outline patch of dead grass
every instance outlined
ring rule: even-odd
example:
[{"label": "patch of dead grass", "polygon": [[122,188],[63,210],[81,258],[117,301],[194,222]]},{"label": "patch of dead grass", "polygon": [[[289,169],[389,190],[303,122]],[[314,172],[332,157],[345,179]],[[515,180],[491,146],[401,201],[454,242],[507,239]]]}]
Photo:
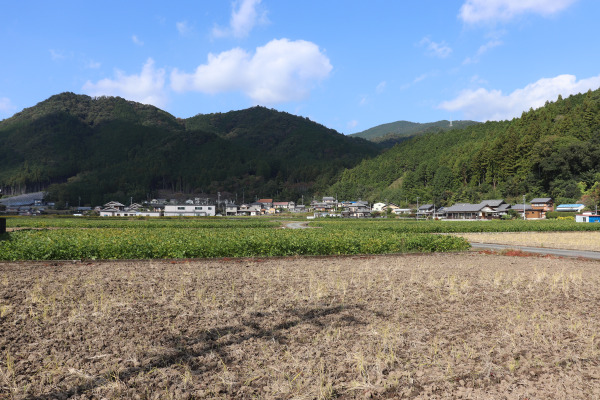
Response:
[{"label": "patch of dead grass", "polygon": [[600,251],[600,232],[521,232],[515,233],[512,232],[508,233],[462,233],[457,235],[466,238],[469,242],[484,243],[503,244],[508,245],[538,247],[592,251]]}]

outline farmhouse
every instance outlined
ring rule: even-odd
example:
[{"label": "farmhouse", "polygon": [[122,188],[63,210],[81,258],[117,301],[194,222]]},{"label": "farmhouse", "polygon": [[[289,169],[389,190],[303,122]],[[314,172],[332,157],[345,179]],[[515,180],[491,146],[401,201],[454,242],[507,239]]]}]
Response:
[{"label": "farmhouse", "polygon": [[112,207],[107,207],[109,208],[104,208],[100,210],[100,216],[103,217],[132,217],[136,216],[136,211],[134,210],[130,210],[120,209]]},{"label": "farmhouse", "polygon": [[536,215],[536,218],[541,219],[546,219],[546,213],[549,212],[554,211],[554,206],[552,198],[533,198],[530,203],[532,208]]},{"label": "farmhouse", "polygon": [[563,212],[580,212],[585,208],[585,204],[561,204],[556,207],[556,211]]},{"label": "farmhouse", "polygon": [[225,215],[228,216],[233,216],[238,215],[238,212],[240,208],[241,207],[235,204],[229,203],[226,206]]},{"label": "farmhouse", "polygon": [[112,209],[121,210],[121,211],[125,210],[125,205],[119,202],[115,201],[111,201],[103,205],[104,209]]},{"label": "farmhouse", "polygon": [[592,223],[595,222],[600,223],[600,215],[585,214],[575,215],[575,221],[578,222]]},{"label": "farmhouse", "polygon": [[525,219],[540,219],[540,214],[539,210],[534,210],[530,204],[516,204],[512,206],[511,205],[511,209],[516,211],[520,216],[522,218],[523,218],[523,214],[525,211]]},{"label": "farmhouse", "polygon": [[255,203],[260,203],[266,209],[273,207],[273,199],[260,199]]},{"label": "farmhouse", "polygon": [[435,209],[435,205],[433,204],[425,204],[420,206],[417,210],[417,217],[432,217]]},{"label": "farmhouse", "polygon": [[341,216],[347,218],[364,218],[371,217],[371,210],[367,203],[362,201],[356,201],[358,202],[353,202],[349,205],[341,212]]},{"label": "farmhouse", "polygon": [[214,205],[190,205],[186,204],[180,205],[165,205],[164,216],[215,216],[216,208]]},{"label": "farmhouse", "polygon": [[249,205],[247,204],[242,204],[239,208],[237,215],[246,216],[257,216],[265,213],[261,203],[254,203]]},{"label": "farmhouse", "polygon": [[475,204],[463,203],[459,203],[446,208],[445,207],[446,219],[459,219],[466,220],[473,219],[471,220],[482,219],[489,219],[493,213],[493,209],[489,207],[483,203]]}]

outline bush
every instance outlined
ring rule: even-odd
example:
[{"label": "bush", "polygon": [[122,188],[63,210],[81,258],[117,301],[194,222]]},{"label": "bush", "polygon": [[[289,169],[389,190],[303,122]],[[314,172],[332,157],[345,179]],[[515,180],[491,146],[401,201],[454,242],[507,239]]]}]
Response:
[{"label": "bush", "polygon": [[549,219],[557,219],[560,217],[571,217],[571,219],[574,219],[575,215],[579,214],[575,212],[565,212],[553,211],[547,213],[546,216]]}]

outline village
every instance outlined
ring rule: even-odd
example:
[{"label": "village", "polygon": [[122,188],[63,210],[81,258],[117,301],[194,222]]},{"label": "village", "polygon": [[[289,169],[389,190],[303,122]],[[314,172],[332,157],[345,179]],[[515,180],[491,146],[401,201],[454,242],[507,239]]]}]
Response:
[{"label": "village", "polygon": [[[216,204],[211,204],[205,199],[188,200],[182,204],[172,204],[163,200],[153,200],[146,205],[133,204],[128,207],[118,202],[110,202],[98,211],[100,216],[163,216],[167,217],[180,216],[251,216],[272,215],[284,213],[309,213],[308,219],[328,217],[337,218],[358,218],[393,217],[423,219],[468,220],[482,220],[503,219],[515,217],[530,220],[545,219],[548,212],[556,211],[552,198],[534,198],[530,202],[511,205],[502,200],[486,200],[476,204],[458,203],[448,207],[438,207],[434,204],[425,204],[411,208],[403,208],[391,203],[378,202],[371,204],[365,201],[338,201],[333,197],[324,197],[320,200],[313,200],[308,206],[291,201],[277,202],[270,198],[259,199],[252,203],[239,205],[226,201]],[[562,204],[555,207],[557,211],[580,212],[586,207],[582,204]]]},{"label": "village", "polygon": [[[305,216],[309,219],[329,217],[334,218],[392,218],[450,220],[487,220],[516,218],[530,220],[546,219],[548,213],[553,211],[577,214],[574,219],[579,222],[600,222],[597,212],[587,211],[584,204],[565,204],[555,205],[552,198],[534,198],[528,202],[509,204],[500,199],[486,200],[476,204],[459,203],[446,207],[438,207],[432,203],[418,205],[418,198],[415,207],[401,207],[393,203],[381,202],[370,203],[362,200],[350,201],[339,201],[334,197],[323,197],[319,200],[314,198],[308,205],[296,203],[292,201],[275,201],[271,198],[258,199],[250,203],[236,204],[229,200],[202,198],[196,197],[188,200],[162,199],[154,199],[140,203],[132,202],[128,205],[113,200],[101,206],[91,207],[72,207],[73,212],[76,216],[95,215],[102,217],[207,217],[216,216],[239,217],[250,217],[283,214]],[[39,215],[47,212],[55,205],[44,201],[44,192],[40,192],[0,199],[0,213],[7,215]]]},{"label": "village", "polygon": [[[595,221],[595,213],[582,213],[585,208],[584,204],[563,204],[555,206],[552,198],[535,198],[530,201],[511,205],[502,200],[485,200],[476,204],[458,203],[448,207],[438,207],[434,204],[418,204],[412,208],[403,208],[391,203],[382,202],[370,203],[362,200],[350,201],[339,201],[334,197],[324,197],[320,200],[313,199],[309,205],[299,204],[292,201],[275,201],[271,198],[259,199],[253,202],[238,205],[228,200],[212,201],[208,198],[197,198],[181,201],[170,199],[153,199],[147,202],[124,204],[117,201],[111,201],[101,206],[93,207],[74,207],[75,215],[93,214],[103,217],[198,217],[221,216],[254,216],[273,215],[285,213],[294,214],[307,214],[308,219],[328,217],[337,218],[359,218],[392,217],[422,219],[455,220],[481,220],[504,219],[515,217],[528,220],[545,219],[548,212],[559,211],[574,213],[581,213],[581,222]],[[4,205],[4,215],[31,215],[40,214],[53,207],[53,203],[45,203],[41,193],[10,197],[0,200],[0,205]]]}]

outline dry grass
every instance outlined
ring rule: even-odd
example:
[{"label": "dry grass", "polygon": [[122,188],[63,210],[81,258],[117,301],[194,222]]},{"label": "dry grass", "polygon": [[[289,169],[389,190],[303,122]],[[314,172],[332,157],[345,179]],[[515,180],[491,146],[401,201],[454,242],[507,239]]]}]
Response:
[{"label": "dry grass", "polygon": [[478,254],[427,255],[253,260],[219,260],[169,263],[160,261],[52,265],[17,263],[0,263],[0,398],[171,398],[324,399],[339,398],[484,398],[488,399],[561,398],[600,398],[600,319],[596,316],[600,305],[600,263],[588,261],[513,257]]},{"label": "dry grass", "polygon": [[552,248],[593,251],[600,251],[600,232],[524,232],[514,233],[462,233],[457,235],[463,237],[472,242],[513,245]]}]

